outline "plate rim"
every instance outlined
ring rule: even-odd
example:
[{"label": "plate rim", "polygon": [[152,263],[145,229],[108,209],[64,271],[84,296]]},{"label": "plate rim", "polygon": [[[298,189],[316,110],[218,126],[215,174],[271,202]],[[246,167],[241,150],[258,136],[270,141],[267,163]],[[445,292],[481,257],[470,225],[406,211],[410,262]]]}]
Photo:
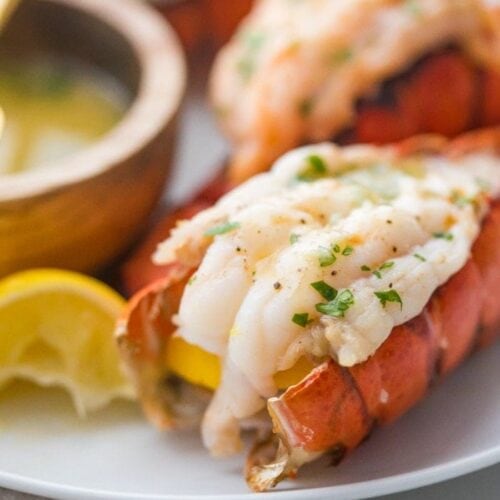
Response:
[{"label": "plate rim", "polygon": [[[281,499],[297,500],[307,498],[311,500],[315,499],[330,498],[333,494],[337,500],[346,500],[368,498],[411,490],[445,481],[492,466],[500,462],[500,444],[491,448],[464,457],[414,471],[388,476],[376,479],[348,484],[312,488],[292,489],[272,492],[272,498]],[[115,491],[82,488],[33,478],[0,470],[0,486],[18,492],[71,500],[207,500],[232,499],[236,500],[261,499],[265,498],[265,494],[252,492],[235,494],[225,493],[214,495],[196,495],[158,494],[122,493]]]}]

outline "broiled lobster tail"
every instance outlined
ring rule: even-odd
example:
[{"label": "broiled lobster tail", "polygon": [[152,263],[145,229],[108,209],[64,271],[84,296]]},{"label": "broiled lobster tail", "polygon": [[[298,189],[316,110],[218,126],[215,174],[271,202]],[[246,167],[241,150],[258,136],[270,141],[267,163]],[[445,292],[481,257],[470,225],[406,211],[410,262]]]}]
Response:
[{"label": "broiled lobster tail", "polygon": [[320,10],[315,2],[262,2],[255,7],[232,40],[218,56],[212,78],[212,98],[226,132],[234,143],[230,174],[233,180],[240,181],[268,168],[273,161],[287,151],[302,144],[332,139],[336,142],[388,144],[416,134],[437,133],[452,137],[471,129],[498,124],[500,119],[500,102],[498,90],[500,86],[500,27],[498,6],[480,0],[415,2],[380,0],[353,0],[349,2],[325,2]]},{"label": "broiled lobster tail", "polygon": [[[295,474],[301,465],[326,452],[333,452],[337,460],[358,446],[377,426],[392,422],[421,400],[432,385],[459,366],[476,349],[490,344],[498,337],[500,321],[500,200],[489,201],[489,210],[482,224],[482,229],[472,248],[470,260],[450,280],[437,289],[421,313],[409,321],[393,329],[391,334],[368,360],[350,367],[340,365],[333,359],[323,362],[299,383],[291,386],[282,395],[268,399],[267,407],[273,423],[273,441],[278,443],[277,450],[268,443],[260,444],[251,453],[246,472],[247,480],[253,490],[262,491]],[[176,407],[163,390],[168,372],[165,355],[166,344],[175,329],[170,318],[177,311],[182,291],[194,269],[172,264],[165,272],[166,276],[134,297],[118,327],[118,337],[123,356],[136,382],[146,414],[158,427],[173,427],[190,416],[176,411]],[[437,136],[415,137],[391,148],[400,156],[436,153],[453,159],[475,152],[499,154],[500,150],[500,128],[467,135],[453,142]]]},{"label": "broiled lobster tail", "polygon": [[278,452],[269,463],[263,463],[257,449],[247,464],[247,480],[252,489],[259,491],[267,490],[286,477],[294,475],[300,465],[326,450],[331,450],[338,461],[367,438],[375,426],[392,422],[405,413],[426,395],[430,387],[459,366],[475,349],[490,345],[500,334],[500,202],[493,203],[472,251],[472,257],[465,266],[444,285],[437,290],[426,307],[419,316],[396,328],[371,358],[365,362],[350,368],[343,367],[331,360],[318,367],[299,384],[288,389],[282,396],[268,400],[268,409],[273,421],[274,431],[280,440]]}]

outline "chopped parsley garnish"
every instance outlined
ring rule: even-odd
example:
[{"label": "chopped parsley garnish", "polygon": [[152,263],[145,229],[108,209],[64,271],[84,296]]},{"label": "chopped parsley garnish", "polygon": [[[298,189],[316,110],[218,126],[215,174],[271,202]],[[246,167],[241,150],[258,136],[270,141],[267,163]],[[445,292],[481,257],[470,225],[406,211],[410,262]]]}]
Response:
[{"label": "chopped parsley garnish", "polygon": [[[19,82],[21,86],[26,85],[29,91],[51,98],[58,98],[68,93],[72,87],[73,79],[66,69],[62,68],[54,72],[52,71],[43,71],[31,73],[31,78],[28,80]],[[17,80],[17,75],[13,75],[13,80]]]},{"label": "chopped parsley garnish", "polygon": [[449,232],[435,232],[432,237],[440,239],[446,239],[444,240],[449,241],[453,240],[453,234]]},{"label": "chopped parsley garnish", "polygon": [[353,51],[349,48],[345,48],[341,49],[334,52],[330,57],[330,61],[333,66],[336,66],[344,63],[352,59],[353,55]]},{"label": "chopped parsley garnish", "polygon": [[309,324],[312,320],[309,319],[309,314],[307,313],[295,313],[292,318],[292,322],[304,328]]},{"label": "chopped parsley garnish", "polygon": [[344,256],[348,256],[350,255],[354,252],[354,248],[351,246],[346,246],[342,252],[343,257]]},{"label": "chopped parsley garnish", "polygon": [[324,174],[327,172],[327,168],[324,161],[320,156],[316,155],[309,155],[308,160],[309,164],[313,167],[315,172],[319,174]]},{"label": "chopped parsley garnish", "polygon": [[450,200],[451,202],[460,208],[462,208],[470,204],[471,204],[475,203],[475,199],[470,197],[465,196],[464,194],[457,190],[455,190],[451,193]]},{"label": "chopped parsley garnish", "polygon": [[188,281],[188,286],[190,286],[196,281],[197,277],[196,275],[192,275]]},{"label": "chopped parsley garnish", "polygon": [[350,256],[354,251],[354,247],[347,245],[343,250],[339,244],[335,244],[328,248],[324,247],[320,247],[320,252],[319,259],[321,267],[326,267],[336,262],[338,256]]},{"label": "chopped parsley garnish", "polygon": [[419,17],[422,13],[421,9],[416,0],[406,0],[406,9],[413,15],[417,17]]},{"label": "chopped parsley garnish", "polygon": [[298,234],[292,233],[289,238],[290,244],[294,244],[299,240],[300,236]]},{"label": "chopped parsley garnish", "polygon": [[311,155],[306,158],[307,165],[297,176],[297,180],[305,182],[311,182],[322,178],[326,176],[328,172],[327,167],[324,161],[320,156],[316,155]]},{"label": "chopped parsley garnish", "polygon": [[394,266],[394,262],[392,261],[388,261],[384,263],[377,269],[373,270],[368,266],[366,265],[361,266],[361,270],[366,272],[370,272],[378,278],[381,279],[382,275],[381,271],[392,268]]},{"label": "chopped parsley garnish", "polygon": [[423,262],[426,262],[426,258],[421,255],[417,253],[416,254],[415,252],[414,257]]},{"label": "chopped parsley garnish", "polygon": [[311,283],[311,285],[322,297],[328,301],[330,301],[334,300],[338,293],[336,289],[327,284],[327,283],[323,281],[319,281],[317,282]]},{"label": "chopped parsley garnish", "polygon": [[387,302],[398,303],[400,304],[402,310],[403,306],[403,303],[401,298],[397,291],[392,289],[392,290],[385,291],[375,292],[374,293],[379,299],[383,307],[385,307]]},{"label": "chopped parsley garnish", "polygon": [[315,306],[317,311],[323,314],[334,317],[344,317],[345,313],[355,302],[353,293],[349,289],[345,289],[337,294],[335,298],[327,303],[320,303]]},{"label": "chopped parsley garnish", "polygon": [[311,113],[313,109],[314,105],[314,99],[310,98],[303,100],[299,102],[298,107],[298,111],[299,115],[303,118],[307,118]]},{"label": "chopped parsley garnish", "polygon": [[333,252],[329,249],[325,247],[320,247],[320,252],[318,257],[319,261],[321,267],[327,267],[335,263],[337,259],[337,258]]},{"label": "chopped parsley garnish", "polygon": [[392,268],[394,266],[394,262],[392,261],[388,261],[386,262],[380,266],[379,270],[381,271],[383,270]]},{"label": "chopped parsley garnish", "polygon": [[213,227],[205,231],[204,235],[208,237],[213,237],[217,235],[220,235],[225,234],[234,230],[240,227],[240,223],[236,222],[227,222]]},{"label": "chopped parsley garnish", "polygon": [[248,57],[239,60],[237,64],[237,68],[238,72],[244,81],[247,82],[250,80],[255,70],[255,61]]},{"label": "chopped parsley garnish", "polygon": [[266,35],[264,33],[256,32],[247,32],[243,34],[244,42],[249,50],[256,50],[260,49],[263,45],[266,39]]},{"label": "chopped parsley garnish", "polygon": [[250,80],[254,73],[256,68],[256,57],[259,51],[266,41],[266,37],[263,33],[253,32],[245,32],[241,35],[244,45],[244,49],[242,58],[237,63],[236,67],[242,79],[246,82]]}]

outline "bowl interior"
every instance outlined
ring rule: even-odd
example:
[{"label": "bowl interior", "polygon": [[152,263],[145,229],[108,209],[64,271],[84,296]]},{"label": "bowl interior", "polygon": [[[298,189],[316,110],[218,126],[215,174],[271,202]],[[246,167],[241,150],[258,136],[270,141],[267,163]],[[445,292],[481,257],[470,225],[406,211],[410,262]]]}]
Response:
[{"label": "bowl interior", "polygon": [[174,32],[155,11],[144,3],[132,0],[23,0],[0,36],[0,55],[9,60],[17,56],[35,60],[40,55],[42,59],[65,58],[71,63],[82,63],[82,68],[91,67],[115,80],[124,114],[115,126],[102,136],[88,145],[56,161],[43,163],[51,168],[27,170],[11,175],[0,175],[0,202],[26,199],[98,176],[124,163],[153,146],[171,129],[181,102],[185,86],[186,72],[184,57]]},{"label": "bowl interior", "polygon": [[93,66],[107,73],[123,86],[129,99],[128,106],[138,95],[141,74],[140,65],[137,55],[128,40],[118,31],[102,20],[83,10],[77,9],[68,2],[49,0],[23,0],[6,26],[0,37],[0,56],[36,58],[41,55],[68,58]]}]

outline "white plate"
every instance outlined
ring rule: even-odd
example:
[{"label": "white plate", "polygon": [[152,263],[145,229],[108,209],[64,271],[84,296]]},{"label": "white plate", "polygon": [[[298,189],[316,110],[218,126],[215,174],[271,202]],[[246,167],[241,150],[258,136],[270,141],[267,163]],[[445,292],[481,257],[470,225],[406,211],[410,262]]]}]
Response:
[{"label": "white plate", "polygon": [[[35,494],[68,499],[204,499],[263,499],[267,496],[249,494],[241,475],[244,456],[222,461],[211,460],[203,449],[199,438],[194,432],[162,436],[146,424],[137,408],[133,404],[119,403],[83,422],[76,419],[68,398],[61,392],[16,384],[0,395],[0,486]],[[303,468],[297,480],[284,482],[275,493],[267,495],[271,500],[334,498],[338,500],[374,496],[411,489],[461,475],[500,462],[500,343],[493,348],[478,354],[440,386],[420,405],[393,426],[377,430],[369,440],[337,468],[330,467],[326,458]],[[216,130],[212,117],[207,111],[202,83],[206,78],[206,68],[195,64],[185,109],[177,166],[169,196],[170,201],[179,202],[211,176],[225,154],[226,145]]]},{"label": "white plate", "polygon": [[[118,403],[83,422],[77,420],[67,397],[59,391],[38,389],[18,384],[0,396],[0,485],[17,490],[67,499],[79,498],[122,499],[180,498],[219,499],[225,495],[231,498],[266,498],[249,493],[241,476],[243,457],[220,461],[210,459],[203,449],[196,433],[159,434],[145,423],[134,404]],[[275,499],[360,498],[400,491],[451,478],[495,463],[500,461],[500,343],[487,351],[478,354],[440,386],[420,405],[393,426],[377,430],[373,436],[337,468],[329,467],[327,458],[303,468],[297,480],[285,482],[270,498]]]}]

